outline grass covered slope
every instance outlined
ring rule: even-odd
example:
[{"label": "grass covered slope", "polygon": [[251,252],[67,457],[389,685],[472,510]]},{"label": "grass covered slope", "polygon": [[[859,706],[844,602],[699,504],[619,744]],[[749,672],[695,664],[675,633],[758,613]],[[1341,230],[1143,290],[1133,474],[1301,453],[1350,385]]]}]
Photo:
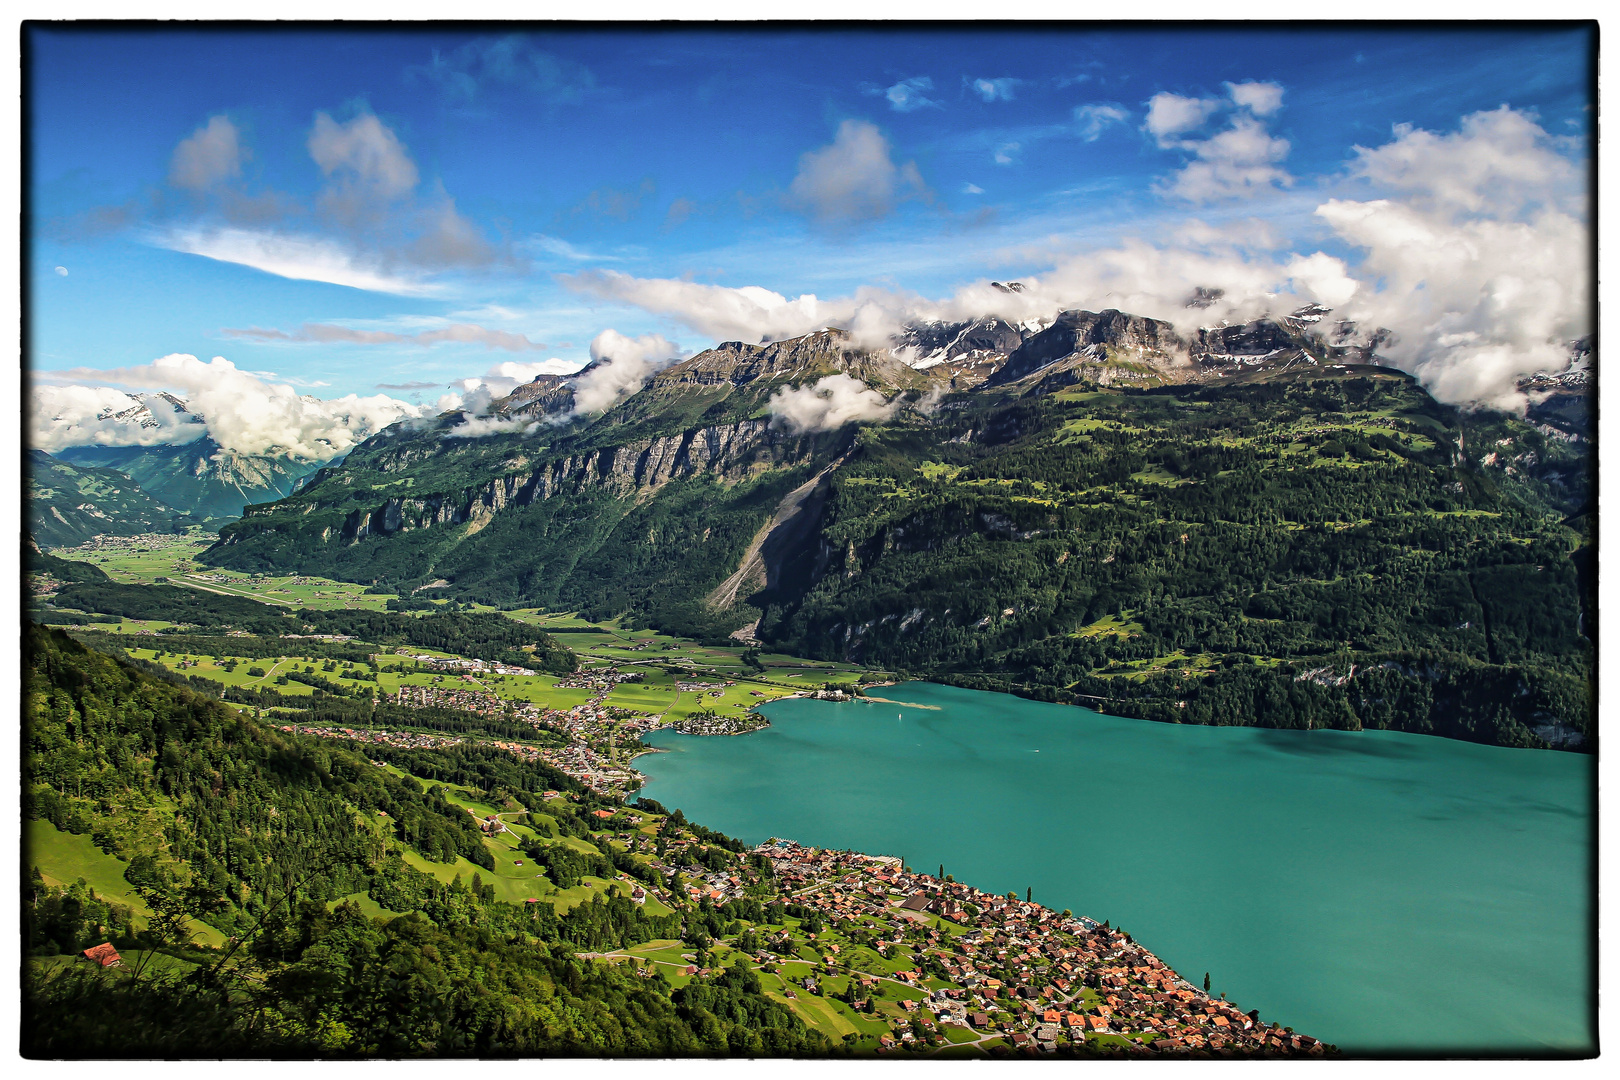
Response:
[{"label": "grass covered slope", "polygon": [[315,635],[354,637],[376,645],[406,645],[452,651],[463,655],[558,673],[572,672],[577,665],[573,652],[539,629],[496,612],[468,612],[434,609],[418,614],[379,611],[301,608],[293,611],[245,596],[160,584],[119,584],[104,580],[73,583],[59,588],[53,596],[55,607],[143,620],[159,620],[217,634],[221,632],[272,637]]},{"label": "grass covered slope", "polygon": [[28,531],[38,544],[48,547],[77,545],[99,534],[120,536],[179,532],[189,517],[151,496],[127,475],[109,468],[69,464],[39,450],[30,450],[25,463]]},{"label": "grass covered slope", "polygon": [[[24,811],[32,820],[22,909],[26,951],[37,957],[61,956],[110,939],[128,956],[154,951],[168,958],[160,965],[103,971],[83,965],[38,964],[30,969],[23,997],[24,1054],[33,1057],[127,1057],[215,1055],[366,1056],[564,1054],[784,1054],[826,1048],[786,1007],[762,994],[757,975],[738,968],[674,991],[666,980],[576,959],[575,948],[621,947],[680,934],[680,918],[646,911],[610,890],[558,914],[552,904],[513,905],[497,901],[493,884],[413,869],[468,862],[493,872],[493,844],[443,783],[425,785],[403,768],[381,768],[341,745],[288,735],[50,632],[31,626],[25,634]],[[544,818],[577,835],[592,802],[568,777],[486,754],[398,754],[396,765],[434,771],[452,783],[480,783],[479,796],[542,810],[538,786],[576,793],[586,805],[560,807]],[[56,885],[91,864],[103,888],[113,859],[142,908],[96,892],[90,881]],[[192,919],[218,929],[223,949],[187,944]],[[387,921],[369,919],[348,896],[366,894],[376,909],[407,913]],[[38,842],[57,836],[89,837],[102,857],[69,844]],[[552,846],[533,835],[537,855]]]}]

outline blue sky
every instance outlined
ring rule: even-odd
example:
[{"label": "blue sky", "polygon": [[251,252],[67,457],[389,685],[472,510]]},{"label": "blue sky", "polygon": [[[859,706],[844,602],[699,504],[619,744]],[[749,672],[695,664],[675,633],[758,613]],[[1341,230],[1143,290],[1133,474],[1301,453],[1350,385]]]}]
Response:
[{"label": "blue sky", "polygon": [[[1259,292],[1309,298],[1296,258],[1319,254],[1362,283],[1361,302],[1411,267],[1323,206],[1402,197],[1431,218],[1443,175],[1467,174],[1481,190],[1498,190],[1520,147],[1547,160],[1524,184],[1552,190],[1579,227],[1590,112],[1586,30],[907,29],[854,31],[326,32],[30,31],[31,363],[39,371],[133,370],[172,353],[219,357],[324,397],[383,394],[430,403],[451,381],[492,371],[580,365],[603,330],[689,354],[730,333],[755,338],[805,328],[753,310],[749,293],[682,291],[682,282],[819,298],[806,320],[850,323],[860,289],[883,291],[885,316],[960,313],[987,279],[1050,276],[1052,303],[1089,305],[1146,294],[1124,283],[1089,296],[1088,251],[1175,250],[1206,229],[1205,269],[1234,293],[1252,270]],[[1536,223],[1531,199],[1482,211],[1459,195],[1444,220]],[[1506,105],[1519,126],[1464,123]],[[1355,147],[1394,147],[1375,162]]]}]

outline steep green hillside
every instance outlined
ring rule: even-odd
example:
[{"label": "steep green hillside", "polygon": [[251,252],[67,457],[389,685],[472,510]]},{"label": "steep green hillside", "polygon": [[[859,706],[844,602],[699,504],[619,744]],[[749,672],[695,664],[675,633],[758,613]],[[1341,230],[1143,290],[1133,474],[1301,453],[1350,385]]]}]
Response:
[{"label": "steep green hillside", "polygon": [[[1516,745],[1589,743],[1590,679],[1590,442],[1544,425],[1440,406],[1406,374],[1375,366],[1327,364],[1257,325],[1233,329],[1191,374],[1152,354],[1140,321],[1107,312],[1032,336],[989,381],[962,393],[900,396],[886,421],[797,436],[772,419],[754,379],[776,380],[757,347],[723,347],[674,366],[595,422],[543,423],[477,440],[445,437],[448,426],[389,429],[290,499],[255,509],[202,558],[234,569],[287,569],[405,587],[440,582],[445,594],[497,604],[541,603],[712,638],[736,631],[783,650],[1181,722],[1399,728]],[[1129,346],[1154,375],[1122,388],[1118,365]],[[899,381],[875,366],[861,371],[899,394]]]},{"label": "steep green hillside", "polygon": [[[417,871],[410,862],[453,864],[460,858],[493,870],[491,847],[464,806],[397,769],[382,768],[339,744],[291,736],[36,626],[25,633],[24,814],[95,845],[126,864],[122,875],[146,908],[144,928],[135,929],[131,906],[97,896],[89,885],[52,885],[82,868],[55,865],[56,848],[35,844],[25,851],[24,946],[33,955],[72,953],[111,938],[120,950],[158,949],[170,956],[169,971],[34,967],[24,986],[24,1055],[63,1058],[255,1053],[297,1056],[799,1053],[827,1048],[783,1005],[764,996],[758,977],[738,966],[672,992],[668,982],[575,958],[575,948],[614,948],[680,934],[679,915],[652,915],[614,893],[557,914],[552,905],[499,903],[492,885]],[[595,800],[565,775],[488,750],[454,748],[431,755],[393,750],[393,763],[478,786],[478,796],[528,807],[579,833]],[[227,935],[223,949],[188,947],[186,920],[199,919]],[[354,902],[330,903],[359,893],[404,917],[372,922]],[[576,795],[580,808],[546,807],[540,792],[547,787]]]},{"label": "steep green hillside", "polygon": [[39,450],[30,450],[25,465],[28,533],[43,547],[75,546],[99,534],[122,536],[183,531],[187,516],[144,492],[129,476],[108,468],[67,464]]},{"label": "steep green hillside", "polygon": [[[861,452],[835,474],[816,546],[796,562],[807,572],[757,603],[767,607],[760,637],[808,655],[848,657],[988,688],[1012,689],[1172,722],[1393,728],[1520,745],[1586,733],[1594,650],[1581,631],[1582,591],[1573,556],[1583,539],[1523,483],[1456,463],[1465,422],[1397,373],[1367,370],[1335,379],[1278,376],[1263,382],[1124,395],[1057,396],[959,413],[926,432],[894,426],[863,431]],[[1547,455],[1559,448],[1522,424],[1491,422]]]}]

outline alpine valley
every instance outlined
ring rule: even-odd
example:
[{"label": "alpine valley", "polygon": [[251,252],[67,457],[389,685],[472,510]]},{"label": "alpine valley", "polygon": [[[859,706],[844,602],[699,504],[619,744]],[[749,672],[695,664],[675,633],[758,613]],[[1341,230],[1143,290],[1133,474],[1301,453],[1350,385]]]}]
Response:
[{"label": "alpine valley", "polygon": [[207,434],[206,420],[185,401],[166,392],[127,395],[128,404],[97,416],[113,443],[70,446],[49,453],[35,449],[30,467],[37,481],[46,474],[60,481],[72,475],[71,487],[84,498],[74,501],[72,509],[99,521],[88,533],[56,516],[67,508],[35,499],[31,502],[32,532],[42,542],[58,543],[99,533],[127,535],[160,529],[163,512],[146,509],[137,521],[115,500],[105,507],[95,501],[109,496],[74,470],[90,470],[106,484],[132,486],[149,499],[163,505],[180,526],[238,518],[245,505],[277,499],[290,493],[316,468],[272,447],[267,453],[249,454],[227,449]]},{"label": "alpine valley", "polygon": [[18,1050],[27,1060],[640,1058],[845,1059],[1587,1058],[1598,1056],[1597,849],[1597,20],[1380,24],[1328,19],[1294,24],[537,22],[158,26],[35,20],[22,26],[25,519],[20,594]]},{"label": "alpine valley", "polygon": [[575,410],[576,376],[541,375],[475,415],[460,411],[391,425],[277,500],[248,507],[201,560],[237,572],[295,572],[509,608],[540,606],[718,642],[736,639],[793,654],[1175,723],[1412,731],[1517,747],[1593,747],[1594,577],[1590,342],[1571,343],[1569,369],[1521,384],[1533,404],[1527,417],[1443,405],[1376,353],[1382,341],[1313,304],[1282,317],[1189,330],[1119,311],[1070,310],[1017,326],[998,319],[911,326],[887,348],[865,348],[840,329],[754,345],[731,341],[659,369],[600,414]]}]

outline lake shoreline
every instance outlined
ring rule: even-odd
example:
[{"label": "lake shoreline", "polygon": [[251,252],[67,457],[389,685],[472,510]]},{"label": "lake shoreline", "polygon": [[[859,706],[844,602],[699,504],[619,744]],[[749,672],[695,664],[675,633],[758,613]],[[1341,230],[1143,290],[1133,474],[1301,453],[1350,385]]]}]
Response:
[{"label": "lake shoreline", "polygon": [[[786,834],[824,847],[904,852],[910,864],[942,863],[960,879],[1022,894],[1027,883],[1052,904],[1124,922],[1176,970],[1211,973],[1233,998],[1355,1053],[1437,1052],[1538,1053],[1585,1045],[1589,770],[1579,756],[1507,754],[1504,747],[1388,731],[1300,730],[1162,724],[999,693],[908,680],[909,711],[892,719],[800,697],[760,706],[775,717],[762,739],[695,741],[676,756],[652,760],[643,793],[748,842]],[[1506,1004],[1524,995],[1503,981],[1509,972],[1539,995],[1525,1010]],[[1421,991],[1433,971],[1446,971],[1447,996]],[[1503,918],[1526,922],[1525,941],[1499,934]],[[1130,807],[1130,814],[1107,813],[1101,829],[1097,807]],[[1241,929],[1267,926],[1258,939]]]}]

